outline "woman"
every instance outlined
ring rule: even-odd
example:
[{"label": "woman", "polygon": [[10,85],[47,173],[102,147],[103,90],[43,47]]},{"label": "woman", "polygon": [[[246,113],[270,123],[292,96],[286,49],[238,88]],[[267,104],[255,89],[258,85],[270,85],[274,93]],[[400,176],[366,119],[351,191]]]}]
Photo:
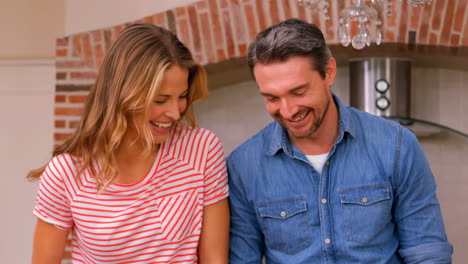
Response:
[{"label": "woman", "polygon": [[171,32],[151,24],[134,24],[123,30],[106,55],[95,84],[89,94],[80,125],[71,138],[55,148],[52,160],[43,167],[29,173],[29,179],[41,178],[34,213],[38,218],[34,236],[33,263],[60,263],[70,229],[72,240],[71,250],[73,263],[216,263],[227,263],[229,218],[227,177],[221,143],[215,135],[207,130],[195,127],[192,108],[192,102],[205,98],[207,93],[205,72],[201,66],[195,64],[189,51]]}]

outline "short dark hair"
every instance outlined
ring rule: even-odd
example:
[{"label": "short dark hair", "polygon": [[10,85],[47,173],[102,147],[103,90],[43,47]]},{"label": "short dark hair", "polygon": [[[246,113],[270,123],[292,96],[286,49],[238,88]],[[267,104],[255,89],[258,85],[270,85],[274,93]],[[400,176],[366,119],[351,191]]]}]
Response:
[{"label": "short dark hair", "polygon": [[308,57],[311,59],[312,69],[318,71],[322,78],[325,78],[329,60],[332,56],[331,52],[326,44],[324,36],[320,29],[316,25],[308,23],[298,19],[289,19],[270,27],[259,33],[254,41],[250,45],[248,51],[248,64],[252,72],[256,63],[267,64],[277,62],[283,62],[292,57],[297,56]]}]

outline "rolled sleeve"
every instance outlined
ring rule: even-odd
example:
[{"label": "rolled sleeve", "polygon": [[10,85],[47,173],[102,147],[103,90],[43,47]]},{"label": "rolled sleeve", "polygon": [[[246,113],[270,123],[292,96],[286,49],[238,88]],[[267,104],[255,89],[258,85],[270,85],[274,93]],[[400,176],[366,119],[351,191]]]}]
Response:
[{"label": "rolled sleeve", "polygon": [[399,255],[403,258],[405,263],[410,264],[416,263],[433,264],[447,264],[452,263],[451,258],[453,250],[453,246],[447,242],[439,242],[435,243],[428,243],[413,247],[399,250]]},{"label": "rolled sleeve", "polygon": [[401,155],[399,159],[399,170],[397,188],[395,199],[394,215],[397,229],[397,235],[400,242],[400,248],[399,253],[406,263],[451,263],[452,246],[447,240],[439,202],[436,195],[436,183],[428,162],[420,145],[413,133],[402,127],[401,134]]}]

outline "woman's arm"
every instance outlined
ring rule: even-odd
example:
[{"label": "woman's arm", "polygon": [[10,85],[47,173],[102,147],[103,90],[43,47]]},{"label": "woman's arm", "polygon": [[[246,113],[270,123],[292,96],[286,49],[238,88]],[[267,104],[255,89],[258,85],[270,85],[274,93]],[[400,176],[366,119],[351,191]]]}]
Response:
[{"label": "woman's arm", "polygon": [[228,264],[229,232],[229,225],[230,221],[228,201],[226,197],[225,199],[205,207],[203,217],[202,230],[198,250],[199,264]]},{"label": "woman's arm", "polygon": [[68,238],[69,231],[60,229],[51,224],[38,219],[36,223],[33,245],[32,264],[57,264],[61,263],[64,253],[65,246]]}]

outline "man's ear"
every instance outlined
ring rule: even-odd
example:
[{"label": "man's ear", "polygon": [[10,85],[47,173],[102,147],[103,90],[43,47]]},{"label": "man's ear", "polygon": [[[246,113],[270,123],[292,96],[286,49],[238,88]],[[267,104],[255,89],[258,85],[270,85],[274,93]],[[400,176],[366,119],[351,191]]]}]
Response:
[{"label": "man's ear", "polygon": [[329,60],[327,67],[326,74],[326,79],[329,85],[331,86],[334,82],[336,76],[337,68],[336,61],[332,56]]}]

